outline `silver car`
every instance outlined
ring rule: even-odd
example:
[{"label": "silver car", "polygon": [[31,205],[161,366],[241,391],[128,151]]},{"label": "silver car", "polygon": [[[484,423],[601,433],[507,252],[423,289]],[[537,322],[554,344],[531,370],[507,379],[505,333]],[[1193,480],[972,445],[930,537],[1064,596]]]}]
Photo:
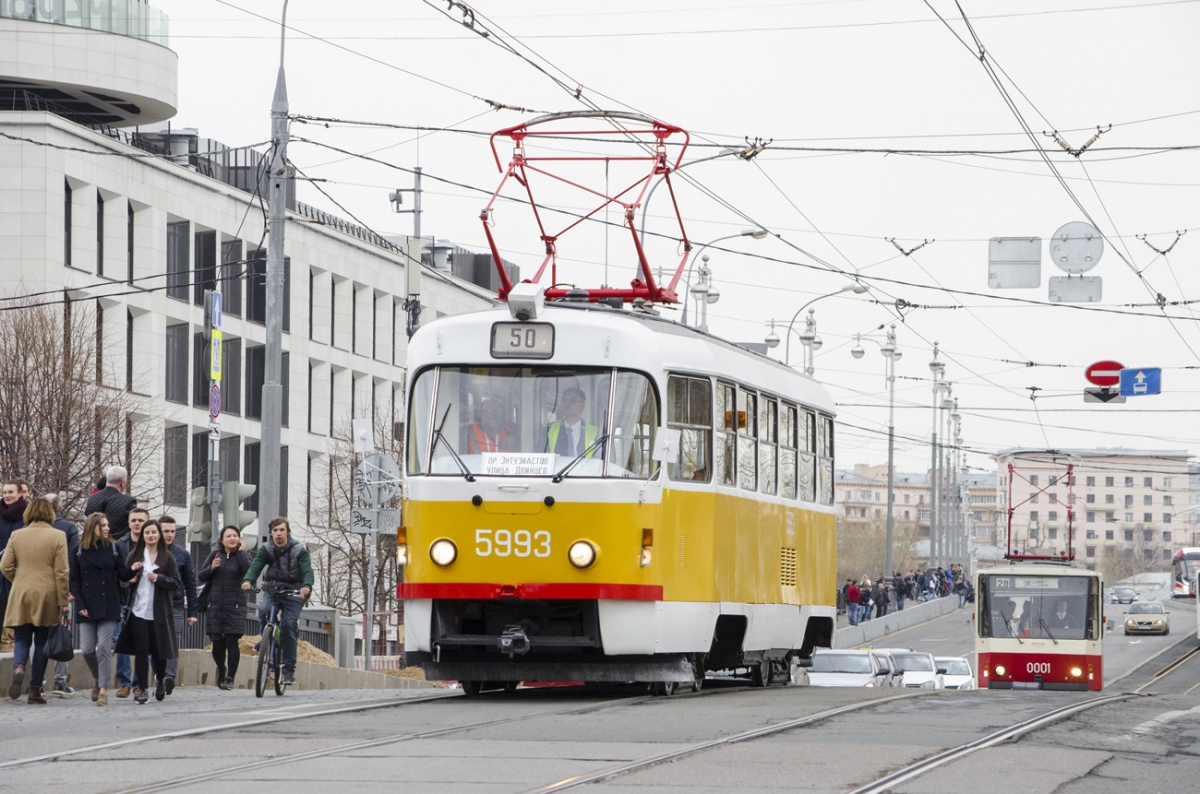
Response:
[{"label": "silver car", "polygon": [[869,687],[874,688],[887,686],[887,675],[876,658],[869,651],[820,649],[815,651],[806,672],[809,685],[823,687]]},{"label": "silver car", "polygon": [[969,660],[964,657],[935,657],[935,661],[939,669],[944,670],[943,676],[944,688],[948,689],[971,690],[976,689],[976,681]]}]

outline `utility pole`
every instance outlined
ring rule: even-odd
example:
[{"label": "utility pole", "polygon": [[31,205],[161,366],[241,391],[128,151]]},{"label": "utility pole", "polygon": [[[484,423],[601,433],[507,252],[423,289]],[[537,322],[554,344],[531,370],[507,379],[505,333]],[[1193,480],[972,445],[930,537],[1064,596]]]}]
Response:
[{"label": "utility pole", "polygon": [[259,512],[267,522],[281,513],[280,488],[282,401],[281,368],[281,344],[284,278],[284,240],[286,219],[287,185],[288,104],[284,66],[287,0],[284,1],[281,23],[280,63],[271,110],[273,153],[270,167],[268,231],[268,253],[266,266],[265,349],[264,385],[262,390],[261,453],[259,478],[260,494]]},{"label": "utility pole", "polygon": [[[418,250],[417,256],[413,257],[410,250],[406,250],[406,260],[405,264],[406,280],[405,300],[402,305],[408,316],[406,329],[408,337],[412,336],[419,326],[419,318],[421,311],[420,298],[421,238],[422,190],[421,178],[423,169],[419,166],[413,168],[415,186],[411,189],[396,189],[389,196],[393,211],[399,214],[408,213],[413,214],[413,237],[417,240]],[[413,192],[413,209],[409,210],[402,209],[404,192]]]}]

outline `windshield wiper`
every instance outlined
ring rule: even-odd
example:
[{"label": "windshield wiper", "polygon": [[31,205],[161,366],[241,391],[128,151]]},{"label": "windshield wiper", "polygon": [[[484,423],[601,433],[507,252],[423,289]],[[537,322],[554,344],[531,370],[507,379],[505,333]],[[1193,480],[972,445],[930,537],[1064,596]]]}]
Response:
[{"label": "windshield wiper", "polygon": [[565,466],[556,473],[552,478],[552,483],[558,483],[562,481],[570,470],[572,469],[600,445],[610,437],[606,433],[599,436],[586,448],[576,456]]},{"label": "windshield wiper", "polygon": [[[447,441],[446,446],[452,457],[468,482],[475,482],[475,477],[449,442]],[[435,431],[435,436],[433,445],[430,451],[430,456],[431,460],[439,442],[445,440],[442,430],[447,420],[452,404],[448,404],[442,420]]]},{"label": "windshield wiper", "polygon": [[1039,614],[1039,623],[1046,634],[1053,642],[1056,646],[1058,642],[1051,632],[1048,626]]},{"label": "windshield wiper", "polygon": [[1017,639],[1019,644],[1023,644],[1018,631],[1014,631],[1013,628],[1012,613],[1006,616],[1002,609],[1000,613],[1005,622],[1005,626],[1011,635]]}]

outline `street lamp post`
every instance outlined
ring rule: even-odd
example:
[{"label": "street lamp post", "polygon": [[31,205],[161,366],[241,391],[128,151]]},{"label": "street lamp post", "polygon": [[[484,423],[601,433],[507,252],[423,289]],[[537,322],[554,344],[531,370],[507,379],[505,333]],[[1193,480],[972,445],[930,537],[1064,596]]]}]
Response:
[{"label": "street lamp post", "polygon": [[[715,303],[719,298],[719,292],[711,293],[711,282],[706,283],[704,290],[691,286],[692,268],[696,258],[708,247],[721,241],[743,237],[749,237],[756,240],[764,239],[768,234],[767,230],[760,228],[742,230],[740,233],[721,236],[699,246],[690,258],[685,281],[685,288],[698,299],[703,298],[706,303]],[[707,268],[708,256],[702,256],[701,274],[711,278],[711,271]],[[688,302],[685,297],[683,311],[681,315],[681,323],[686,326],[688,322]],[[707,331],[706,324],[700,329]],[[706,307],[704,313],[706,322]]]},{"label": "street lamp post", "polygon": [[[852,292],[859,294],[867,292],[869,287],[858,282],[854,282],[845,285],[833,292],[818,296],[805,303],[796,311],[788,325],[787,339],[784,364],[790,366],[790,340],[794,324],[803,310],[819,300],[847,292]],[[811,353],[820,347],[820,343],[816,335],[816,326],[813,309],[806,321],[806,331],[800,335],[801,341],[806,347],[806,357],[805,374],[813,375],[814,370]]]},{"label": "street lamp post", "polygon": [[[890,578],[893,574],[894,502],[894,413],[895,363],[903,356],[903,352],[897,346],[896,341],[895,324],[891,324],[884,343],[878,343],[882,354],[886,359],[886,377],[889,393],[888,438],[886,527],[885,542],[885,566],[884,575]],[[856,358],[860,358],[865,354],[859,343],[850,352]],[[858,341],[861,342],[861,336],[857,336]]]},{"label": "street lamp post", "polygon": [[932,409],[931,468],[929,477],[930,487],[930,567],[937,567],[939,550],[938,545],[937,496],[938,490],[937,476],[938,462],[938,414],[937,407],[941,386],[940,380],[945,369],[945,365],[938,357],[938,342],[934,341],[933,358],[929,365],[933,377],[932,396]]}]

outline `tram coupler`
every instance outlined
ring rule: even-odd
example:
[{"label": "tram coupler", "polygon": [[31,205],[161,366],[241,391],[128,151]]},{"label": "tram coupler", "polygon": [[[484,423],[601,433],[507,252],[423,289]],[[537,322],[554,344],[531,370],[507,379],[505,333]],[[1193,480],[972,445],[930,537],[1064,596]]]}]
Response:
[{"label": "tram coupler", "polygon": [[524,655],[530,651],[530,641],[524,630],[520,626],[510,625],[505,628],[498,640],[499,649],[511,658],[515,655]]}]

